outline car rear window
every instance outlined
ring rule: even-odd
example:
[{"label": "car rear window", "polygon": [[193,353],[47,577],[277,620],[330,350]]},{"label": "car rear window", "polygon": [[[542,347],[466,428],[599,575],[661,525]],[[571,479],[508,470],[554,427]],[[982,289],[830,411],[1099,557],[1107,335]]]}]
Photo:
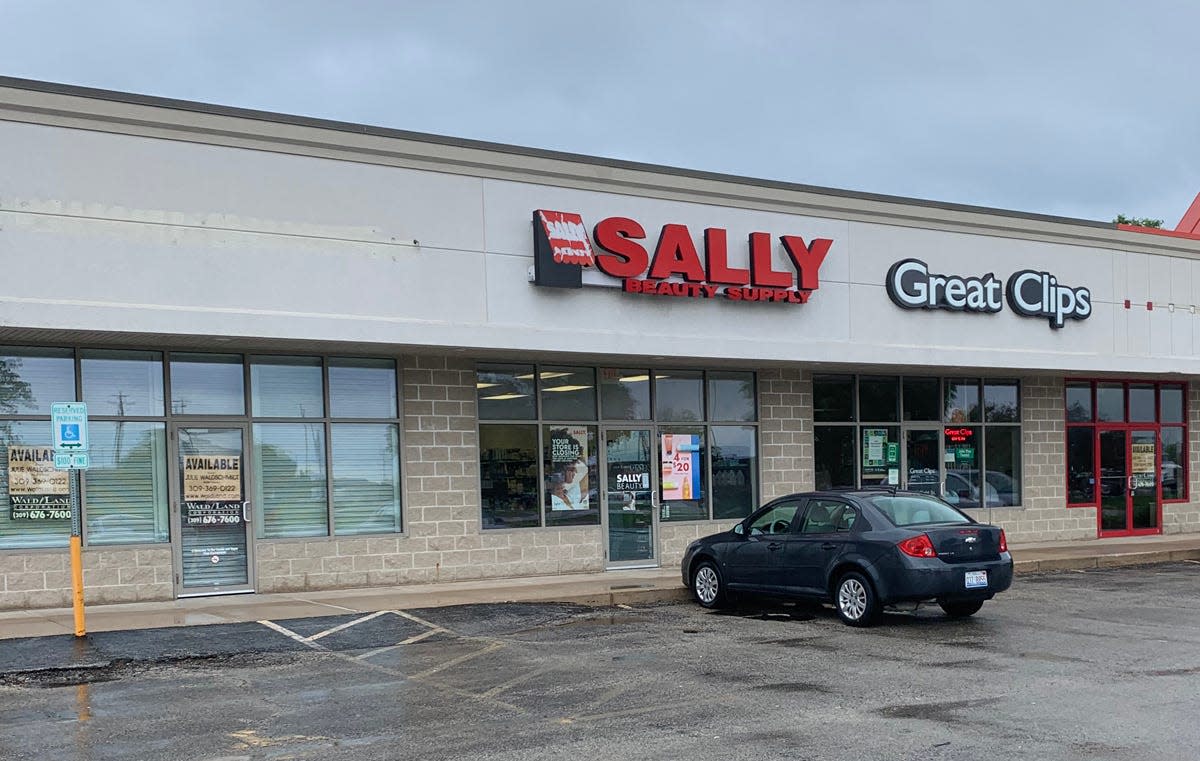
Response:
[{"label": "car rear window", "polygon": [[900,495],[877,495],[867,499],[876,507],[897,527],[931,524],[952,523],[970,523],[971,519],[950,506],[932,498]]}]

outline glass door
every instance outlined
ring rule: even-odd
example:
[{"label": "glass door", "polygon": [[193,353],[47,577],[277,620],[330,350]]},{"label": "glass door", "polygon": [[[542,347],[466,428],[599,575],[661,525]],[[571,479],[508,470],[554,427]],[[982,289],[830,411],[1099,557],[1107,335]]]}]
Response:
[{"label": "glass door", "polygon": [[1125,535],[1139,533],[1157,533],[1159,529],[1160,488],[1158,435],[1156,430],[1140,429],[1102,429],[1099,434],[1100,507],[1100,530],[1102,535]]},{"label": "glass door", "polygon": [[171,438],[175,452],[172,503],[172,514],[178,539],[176,550],[176,590],[178,597],[253,591],[251,524],[246,452],[247,432],[245,425],[220,423],[211,425],[195,424],[173,426]]},{"label": "glass door", "polygon": [[612,568],[649,566],[657,564],[657,520],[657,484],[651,428],[614,428],[604,430],[603,464],[605,488],[603,492],[603,523],[607,544],[608,567]]},{"label": "glass door", "polygon": [[904,442],[903,485],[906,489],[940,495],[942,491],[941,428],[909,428],[904,431]]}]

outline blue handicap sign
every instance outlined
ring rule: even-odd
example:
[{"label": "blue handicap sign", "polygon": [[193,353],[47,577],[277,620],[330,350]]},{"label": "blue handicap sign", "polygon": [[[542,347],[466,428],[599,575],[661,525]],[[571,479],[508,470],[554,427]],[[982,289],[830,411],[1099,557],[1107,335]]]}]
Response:
[{"label": "blue handicap sign", "polygon": [[60,438],[65,442],[78,442],[80,437],[79,426],[78,424],[62,424],[61,429]]}]

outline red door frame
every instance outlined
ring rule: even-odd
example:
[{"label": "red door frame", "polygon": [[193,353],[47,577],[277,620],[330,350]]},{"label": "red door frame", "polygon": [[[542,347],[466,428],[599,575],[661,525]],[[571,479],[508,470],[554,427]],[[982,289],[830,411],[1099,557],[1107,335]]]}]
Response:
[{"label": "red door frame", "polygon": [[[1151,535],[1162,534],[1163,509],[1161,467],[1162,443],[1160,423],[1099,423],[1095,425],[1094,442],[1094,471],[1097,475],[1096,511],[1097,533],[1099,538]],[[1131,476],[1133,433],[1138,432],[1154,434],[1155,454],[1154,472],[1155,476],[1155,504],[1156,516],[1155,527],[1138,529],[1133,527],[1133,497],[1131,489],[1126,488],[1125,492],[1126,528],[1122,530],[1106,530],[1102,529],[1103,502],[1100,461],[1101,457],[1100,438],[1102,433],[1108,431],[1122,431],[1126,434],[1124,438],[1125,459],[1124,468],[1124,481],[1126,485]]]}]

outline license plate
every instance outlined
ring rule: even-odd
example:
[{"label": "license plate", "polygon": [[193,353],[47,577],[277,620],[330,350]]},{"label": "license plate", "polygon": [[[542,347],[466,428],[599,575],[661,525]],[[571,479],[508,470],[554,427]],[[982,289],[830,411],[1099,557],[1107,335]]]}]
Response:
[{"label": "license plate", "polygon": [[970,571],[965,573],[965,585],[966,589],[985,588],[988,586],[987,571]]}]

